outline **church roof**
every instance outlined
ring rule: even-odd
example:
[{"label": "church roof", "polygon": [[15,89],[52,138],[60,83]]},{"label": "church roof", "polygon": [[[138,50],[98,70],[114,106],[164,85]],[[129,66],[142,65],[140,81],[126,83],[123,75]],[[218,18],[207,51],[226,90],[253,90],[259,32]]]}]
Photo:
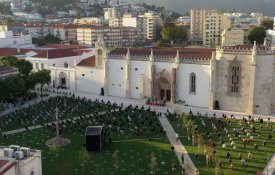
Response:
[{"label": "church roof", "polygon": [[38,48],[45,48],[60,49],[84,49],[88,47],[76,45],[59,44],[49,44],[47,45],[43,45]]},{"label": "church roof", "polygon": [[[180,58],[196,58],[201,59],[199,58],[211,59],[212,53],[216,49],[202,48],[153,48],[153,52],[154,56],[166,57],[170,57],[175,58],[177,54],[177,51],[179,51],[179,54]],[[149,57],[151,53],[151,48],[130,48],[130,55],[133,56],[144,56]],[[126,55],[127,53],[127,48],[117,48],[110,52],[109,55]]]},{"label": "church roof", "polygon": [[95,67],[95,56],[94,56],[84,59],[75,66],[91,67]]}]

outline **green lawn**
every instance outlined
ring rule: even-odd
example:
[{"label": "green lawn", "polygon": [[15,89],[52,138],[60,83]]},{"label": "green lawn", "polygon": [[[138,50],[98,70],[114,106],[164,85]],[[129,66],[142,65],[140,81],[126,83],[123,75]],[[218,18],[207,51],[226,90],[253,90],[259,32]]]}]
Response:
[{"label": "green lawn", "polygon": [[[111,105],[100,105],[100,107],[92,107],[92,109],[87,109],[91,102],[86,101],[82,107],[82,103],[78,103],[78,109],[74,116],[94,113],[91,117],[74,120],[68,120],[60,125],[62,129],[63,137],[71,139],[71,144],[60,149],[56,155],[45,145],[46,141],[55,136],[55,129],[50,126],[24,132],[16,134],[8,135],[6,139],[1,138],[0,145],[17,145],[42,150],[42,158],[43,175],[55,175],[64,174],[68,175],[99,174],[115,174],[112,155],[117,149],[119,152],[119,174],[129,174],[141,175],[150,174],[151,153],[155,155],[157,164],[156,174],[176,175],[181,173],[179,162],[171,148],[169,141],[165,134],[161,132],[161,126],[154,113],[138,109],[128,108],[126,110],[114,111],[115,107]],[[106,129],[110,134],[112,138],[112,145],[105,145],[103,152],[90,152],[91,157],[83,170],[79,157],[79,152],[83,146],[84,141],[84,134],[86,126],[93,125],[103,125],[107,126]],[[66,107],[69,103],[67,98],[66,103],[58,103],[66,112],[71,111]],[[177,172],[172,172],[172,162],[176,162]],[[105,111],[106,114],[101,115],[94,112],[97,111]],[[39,108],[42,113],[37,113],[43,117],[44,108]],[[166,162],[165,166],[160,165],[162,160]],[[54,106],[47,111],[54,111]],[[67,113],[65,119],[71,118]],[[18,129],[21,124],[15,125]],[[110,124],[112,127],[108,128]]]},{"label": "green lawn", "polygon": [[[222,128],[217,118],[212,117],[211,119],[216,126],[227,147],[223,149],[219,139],[218,135],[213,133],[213,130],[209,118],[205,117],[193,117],[183,116],[184,118],[193,119],[195,123],[198,127],[198,133],[203,135],[205,145],[210,145],[207,138],[206,133],[209,132],[212,136],[213,141],[216,145],[216,154],[214,158],[221,163],[221,168],[220,172],[223,174],[232,174],[249,175],[256,174],[256,172],[262,172],[267,163],[275,151],[275,144],[274,138],[275,134],[271,131],[270,126],[275,127],[275,123],[269,123],[268,127],[264,122],[261,129],[260,126],[261,125],[258,121],[247,123],[241,120],[235,120],[231,119],[231,127],[226,121],[226,119],[220,119],[220,121],[223,121],[224,125],[229,131],[231,137],[236,144],[237,150],[233,150],[233,148],[230,144],[230,140]],[[216,163],[212,162],[208,168],[206,165],[206,160],[203,148],[199,149],[198,146],[193,146],[191,141],[188,140],[187,134],[187,130],[185,125],[181,125],[181,120],[173,115],[169,119],[175,130],[179,134],[181,141],[187,150],[191,158],[200,172],[200,174],[207,175],[211,174],[215,174],[215,167]],[[242,141],[238,140],[233,131],[235,127],[240,133],[242,138],[248,138],[241,129],[240,124],[241,122],[245,129],[249,129],[252,123],[255,127],[257,132],[251,134],[255,139],[244,149]],[[228,159],[226,156],[228,151],[232,158],[234,169],[232,170],[229,166]],[[242,166],[240,161],[238,158],[240,152],[246,161],[246,165]],[[248,152],[251,151],[253,159],[248,159]],[[263,147],[262,140],[266,140],[267,145]],[[268,133],[272,133],[272,139],[268,139]],[[254,149],[254,145],[255,143],[259,146],[258,150]],[[203,128],[202,121],[204,121],[206,125],[206,130]],[[198,154],[198,158],[196,159],[194,154]],[[262,136],[257,136],[259,132]]]}]

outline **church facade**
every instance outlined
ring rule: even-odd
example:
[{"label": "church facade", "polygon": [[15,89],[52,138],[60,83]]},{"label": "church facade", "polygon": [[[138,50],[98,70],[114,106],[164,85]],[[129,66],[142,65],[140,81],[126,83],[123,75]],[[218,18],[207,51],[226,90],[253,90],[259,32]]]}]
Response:
[{"label": "church facade", "polygon": [[250,114],[269,114],[275,111],[275,83],[274,52],[267,47],[254,45],[242,45],[222,47],[217,49],[201,48],[116,48],[108,53],[103,40],[100,38],[96,46],[95,55],[86,59],[83,59],[72,68],[74,78],[69,80],[73,91],[136,99],[143,99],[148,98],[169,101],[173,103],[181,103],[185,105],[214,109],[242,112]]}]

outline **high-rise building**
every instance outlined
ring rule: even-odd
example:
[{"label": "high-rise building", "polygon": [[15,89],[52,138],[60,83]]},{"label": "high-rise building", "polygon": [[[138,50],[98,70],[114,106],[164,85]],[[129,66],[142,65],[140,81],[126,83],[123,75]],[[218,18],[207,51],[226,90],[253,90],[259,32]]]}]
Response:
[{"label": "high-rise building", "polygon": [[202,44],[203,42],[203,28],[206,15],[216,14],[217,12],[217,10],[215,9],[191,9],[190,16],[190,24],[191,42],[197,44]]},{"label": "high-rise building", "polygon": [[94,47],[96,42],[101,34],[106,42],[106,46],[109,47],[130,46],[138,42],[139,42],[139,40],[137,28],[131,27],[99,27],[83,25],[84,26],[79,26],[77,29],[77,36],[78,44],[81,45],[85,45]]},{"label": "high-rise building", "polygon": [[214,13],[210,13],[205,16],[205,19],[203,23],[203,45],[207,47],[212,47],[216,46],[221,45],[221,34],[224,29],[226,29],[230,28],[231,24],[231,21],[228,16],[222,15],[224,14]]},{"label": "high-rise building", "polygon": [[158,39],[158,38],[160,34],[160,29],[162,22],[162,21],[161,17],[152,13],[146,13],[143,15],[139,15],[138,18],[138,26],[139,34],[141,38],[146,38],[144,39],[151,40]]}]

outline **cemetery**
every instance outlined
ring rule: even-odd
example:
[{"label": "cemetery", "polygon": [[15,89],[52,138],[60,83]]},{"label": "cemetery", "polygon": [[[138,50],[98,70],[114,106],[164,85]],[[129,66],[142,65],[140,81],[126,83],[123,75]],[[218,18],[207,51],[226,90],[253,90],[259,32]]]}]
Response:
[{"label": "cemetery", "polygon": [[[79,174],[176,174],[181,174],[181,168],[179,162],[171,148],[169,141],[159,121],[155,112],[143,107],[139,108],[131,105],[122,107],[123,104],[114,104],[97,100],[93,101],[84,98],[68,97],[55,97],[9,114],[1,118],[1,131],[3,135],[0,140],[0,145],[18,145],[42,150],[42,164],[43,174],[47,175],[60,174],[72,175]],[[88,126],[103,126],[104,132],[102,135],[103,148],[99,151],[86,151],[85,146],[85,131]],[[47,146],[46,142],[56,137],[56,108],[58,108],[59,124],[59,128],[58,133],[63,137],[70,140],[70,144],[63,147],[51,146]],[[24,128],[23,132],[11,132],[9,131]]]},{"label": "cemetery", "polygon": [[231,174],[252,175],[263,171],[275,151],[275,144],[274,135],[275,123],[270,122],[269,120],[265,121],[261,118],[254,118],[250,116],[240,119],[236,119],[233,115],[227,116],[223,114],[222,116],[208,116],[208,114],[201,114],[197,113],[196,116],[191,110],[188,114],[180,115],[167,111],[165,115],[167,116],[174,129],[178,135],[179,138],[185,147],[189,155],[201,174]]}]

